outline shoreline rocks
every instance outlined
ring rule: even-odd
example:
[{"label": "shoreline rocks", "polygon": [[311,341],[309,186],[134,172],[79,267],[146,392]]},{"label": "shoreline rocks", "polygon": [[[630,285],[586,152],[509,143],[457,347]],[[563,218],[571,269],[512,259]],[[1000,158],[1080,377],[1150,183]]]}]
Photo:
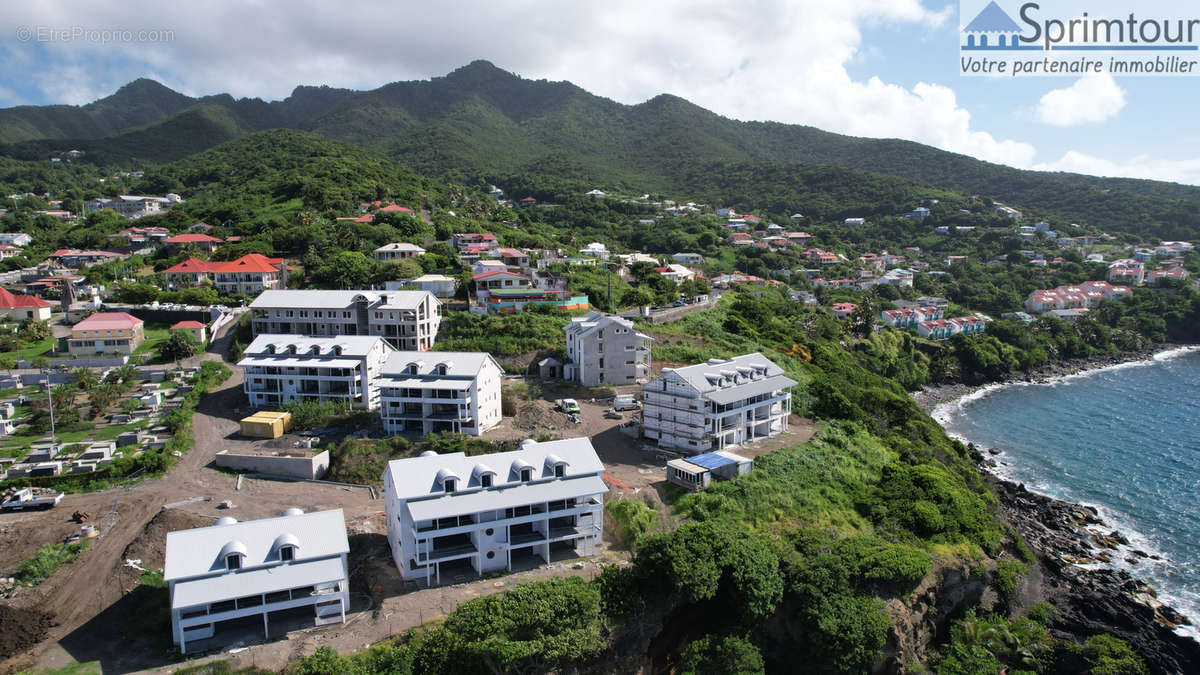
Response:
[{"label": "shoreline rocks", "polygon": [[1123,570],[1114,569],[1107,565],[1123,547],[1134,557],[1150,557],[1143,551],[1129,549],[1128,538],[1104,524],[1095,508],[1067,502],[1029,491],[1025,486],[998,478],[983,470],[999,501],[1001,517],[1021,535],[1034,553],[1041,569],[1040,596],[1059,610],[1050,627],[1056,637],[1077,641],[1102,632],[1110,633],[1127,641],[1142,654],[1155,672],[1179,673],[1200,671],[1200,642],[1175,632],[1176,627],[1191,624],[1189,619],[1159,600],[1153,587]]}]

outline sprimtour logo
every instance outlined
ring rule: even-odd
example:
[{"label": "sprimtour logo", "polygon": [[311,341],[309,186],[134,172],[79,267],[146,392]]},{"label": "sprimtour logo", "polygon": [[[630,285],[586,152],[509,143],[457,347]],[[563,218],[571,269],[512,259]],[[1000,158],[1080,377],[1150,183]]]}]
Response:
[{"label": "sprimtour logo", "polygon": [[1172,17],[1170,9],[1159,12],[1153,6],[1167,3],[1126,0],[1137,9],[1124,9],[1110,0],[1093,0],[1089,9],[1086,2],[1027,2],[1015,6],[1013,15],[992,0],[980,9],[980,0],[960,0],[960,18],[965,21],[960,34],[961,74],[968,75],[1007,76],[1036,75],[1077,75],[1108,72],[1114,75],[1200,75],[1200,17]]}]

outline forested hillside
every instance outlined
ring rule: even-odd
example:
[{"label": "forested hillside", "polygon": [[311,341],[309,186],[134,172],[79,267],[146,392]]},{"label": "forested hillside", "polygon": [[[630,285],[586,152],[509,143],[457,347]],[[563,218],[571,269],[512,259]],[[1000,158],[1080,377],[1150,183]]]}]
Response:
[{"label": "forested hillside", "polygon": [[804,192],[792,187],[831,166],[902,177],[922,186],[986,196],[1038,214],[1051,214],[1111,231],[1154,235],[1171,240],[1196,237],[1193,214],[1200,210],[1200,188],[1170,183],[1017,170],[907,141],[848,137],[805,126],[729,120],[674,96],[661,95],[632,107],[595,96],[569,83],[525,80],[480,60],[446,75],[426,81],[398,82],[365,92],[300,86],[285,101],[236,100],[226,95],[188,98],[150,81],[138,80],[110,97],[82,107],[55,106],[0,109],[0,154],[38,162],[70,148],[86,151],[88,161],[136,163],[172,161],[257,130],[292,127],[377,150],[419,172],[460,182],[485,181],[502,184],[674,193],[698,195],[740,208],[761,207],[763,194],[747,194],[744,184],[726,176],[753,169],[755,190],[769,194],[782,211],[811,209]]}]

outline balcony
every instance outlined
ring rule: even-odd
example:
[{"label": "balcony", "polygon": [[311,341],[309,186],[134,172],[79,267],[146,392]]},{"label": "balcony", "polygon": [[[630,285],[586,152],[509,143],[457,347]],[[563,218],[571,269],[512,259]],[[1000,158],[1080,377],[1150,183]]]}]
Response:
[{"label": "balcony", "polygon": [[419,563],[435,562],[451,558],[464,557],[462,556],[478,553],[477,547],[472,543],[459,544],[436,547],[430,551],[420,551],[417,557]]},{"label": "balcony", "polygon": [[510,547],[518,547],[534,543],[538,543],[545,542],[547,538],[545,533],[534,531],[532,532],[525,532],[517,534],[510,534],[509,539],[509,543]]}]

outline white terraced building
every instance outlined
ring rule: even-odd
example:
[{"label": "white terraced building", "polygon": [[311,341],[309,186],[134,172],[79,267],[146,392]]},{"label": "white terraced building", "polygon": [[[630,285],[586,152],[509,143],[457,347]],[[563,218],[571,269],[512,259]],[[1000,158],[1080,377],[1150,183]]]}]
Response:
[{"label": "white terraced building", "polygon": [[241,522],[231,517],[222,517],[212,526],[171,532],[167,534],[163,578],[168,583],[173,641],[184,654],[191,648],[210,648],[204,641],[213,638],[223,623],[261,616],[265,639],[271,637],[271,618],[289,618],[294,622],[297,609],[311,607],[315,625],[344,623],[349,601],[347,556],[349,547],[342,509],[309,513],[290,508],[280,517]]},{"label": "white terraced building", "polygon": [[269,290],[261,293],[251,304],[253,334],[291,334],[321,337],[348,335],[366,335],[382,337],[399,350],[422,351],[432,348],[440,323],[440,301],[427,291],[303,290]]},{"label": "white terraced building", "polygon": [[273,407],[289,401],[345,401],[358,407],[374,410],[380,405],[378,379],[388,358],[397,351],[383,338],[370,336],[345,336],[322,338],[280,334],[264,334],[256,337],[246,349],[238,365],[245,368],[243,389],[251,405],[255,407]]},{"label": "white terraced building", "polygon": [[775,435],[787,429],[791,406],[790,388],[798,383],[783,375],[783,370],[758,352],[725,360],[713,359],[705,363],[681,368],[664,368],[659,377],[643,387],[643,435],[661,447],[672,448],[691,454],[724,448]]},{"label": "white terraced building", "polygon": [[380,413],[384,428],[390,434],[409,432],[429,433],[447,431],[478,435],[501,423],[501,366],[490,354],[458,352],[393,352],[389,356],[377,383],[380,397]]},{"label": "white terraced building", "polygon": [[404,579],[440,583],[443,573],[451,578],[524,568],[564,557],[592,556],[603,531],[603,495],[608,491],[601,477],[604,467],[587,437],[543,442],[524,440],[516,451],[468,457],[463,452],[441,455],[428,452],[419,457],[390,461],[383,475],[389,547]]},{"label": "white terraced building", "polygon": [[567,360],[564,369],[564,379],[576,381],[585,386],[596,386],[604,384],[631,384],[648,381],[650,374],[650,344],[653,339],[637,331],[630,320],[593,311],[582,317],[573,318],[565,327]]}]

